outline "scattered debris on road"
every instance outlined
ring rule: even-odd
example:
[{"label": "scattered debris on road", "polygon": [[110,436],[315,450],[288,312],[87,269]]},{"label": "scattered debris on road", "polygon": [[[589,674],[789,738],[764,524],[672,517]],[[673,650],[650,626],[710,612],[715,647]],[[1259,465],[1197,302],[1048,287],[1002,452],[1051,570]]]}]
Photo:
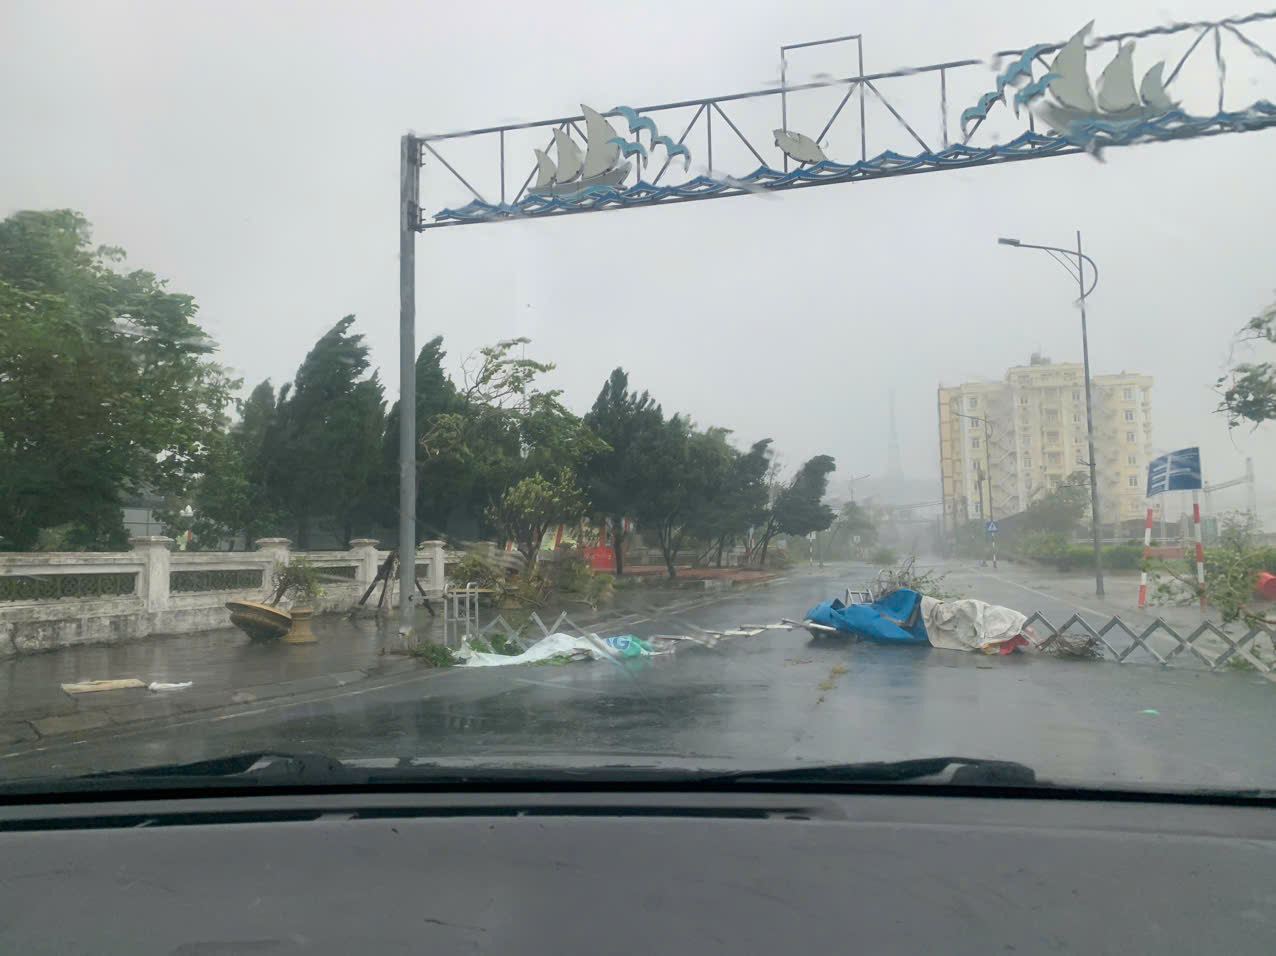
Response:
[{"label": "scattered debris on road", "polygon": [[148,690],[155,692],[161,692],[187,689],[193,685],[193,681],[177,682],[160,682],[156,681],[147,685]]},{"label": "scattered debris on road", "polygon": [[129,678],[130,679],[98,680],[83,680],[75,682],[61,684],[62,690],[69,694],[80,694],[123,689],[143,688],[147,685],[139,679]]},{"label": "scattered debris on road", "polygon": [[653,639],[645,640],[629,635],[600,638],[597,634],[575,635],[560,632],[546,636],[518,655],[507,655],[475,651],[466,640],[454,656],[465,666],[498,666],[539,663],[553,659],[578,660],[591,660],[654,656],[672,653],[673,644],[670,640]]},{"label": "scattered debris on road", "polygon": [[857,638],[890,643],[927,643],[937,648],[976,651],[987,654],[1009,654],[1019,647],[1036,645],[1025,615],[1012,609],[974,599],[938,600],[908,588],[897,588],[870,603],[848,605],[837,599],[823,602],[807,611],[802,624],[812,635],[846,634]]},{"label": "scattered debris on road", "polygon": [[462,666],[499,666],[582,660],[618,660],[626,658],[670,655],[682,643],[713,647],[723,640],[756,636],[770,630],[791,630],[795,625],[790,622],[763,625],[743,625],[724,630],[701,630],[695,635],[656,635],[644,638],[628,635],[604,637],[592,633],[572,634],[560,632],[547,635],[519,654],[511,655],[478,651],[466,639],[454,656]]},{"label": "scattered debris on road", "polygon": [[1104,656],[1100,642],[1096,637],[1088,634],[1058,633],[1048,644],[1043,644],[1041,648],[1042,652],[1062,659],[1085,660],[1102,660]]}]

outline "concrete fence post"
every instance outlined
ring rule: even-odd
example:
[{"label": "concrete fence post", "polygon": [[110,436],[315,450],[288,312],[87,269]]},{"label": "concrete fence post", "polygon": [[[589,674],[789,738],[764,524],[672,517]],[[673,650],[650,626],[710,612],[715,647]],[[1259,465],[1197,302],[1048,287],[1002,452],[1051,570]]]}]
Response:
[{"label": "concrete fence post", "polygon": [[374,539],[359,538],[350,540],[350,550],[356,561],[358,569],[356,579],[361,595],[375,579],[379,566],[379,561],[377,551],[378,541]]},{"label": "concrete fence post", "polygon": [[445,577],[445,543],[439,539],[422,542],[421,549],[428,556],[429,566],[429,576],[427,581],[422,582],[422,586],[431,597],[441,597],[446,588]]},{"label": "concrete fence post", "polygon": [[138,584],[138,595],[143,600],[148,611],[164,610],[169,607],[170,561],[170,549],[175,539],[165,536],[141,536],[129,538],[130,549],[139,554],[143,563],[143,567]]},{"label": "concrete fence post", "polygon": [[263,558],[263,584],[266,595],[270,595],[274,592],[271,577],[275,564],[281,564],[286,565],[290,563],[290,550],[291,540],[286,538],[260,538],[255,541],[256,550]]}]

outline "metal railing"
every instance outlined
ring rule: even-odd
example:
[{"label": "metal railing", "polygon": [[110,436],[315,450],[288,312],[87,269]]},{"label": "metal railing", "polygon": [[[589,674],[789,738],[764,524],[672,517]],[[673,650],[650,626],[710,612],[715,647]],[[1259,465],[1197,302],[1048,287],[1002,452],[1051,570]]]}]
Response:
[{"label": "metal railing", "polygon": [[1092,640],[1105,656],[1118,663],[1146,660],[1144,654],[1164,666],[1196,660],[1211,672],[1226,667],[1251,668],[1264,675],[1271,675],[1276,669],[1276,664],[1262,655],[1258,648],[1265,640],[1270,656],[1276,643],[1276,632],[1260,626],[1250,626],[1244,635],[1236,639],[1213,621],[1203,621],[1184,636],[1164,619],[1158,618],[1144,627],[1132,627],[1115,615],[1097,629],[1075,612],[1058,628],[1039,611],[1031,614],[1025,624],[1039,638],[1038,649],[1048,651],[1055,642],[1068,636],[1083,636]]},{"label": "metal railing", "polygon": [[479,588],[476,583],[471,581],[462,588],[448,588],[443,595],[443,620],[444,642],[447,646],[459,646],[463,639],[479,632],[479,595],[490,593],[490,589]]},{"label": "metal railing", "polygon": [[449,602],[445,602],[444,628],[446,645],[457,649],[463,639],[480,640],[490,646],[494,636],[502,637],[507,645],[513,645],[519,650],[525,650],[533,643],[554,633],[566,632],[584,636],[589,633],[573,622],[566,612],[560,613],[552,625],[546,625],[537,612],[533,611],[525,622],[516,626],[499,613],[485,624],[480,624],[478,612],[478,588],[468,587],[448,592]]}]

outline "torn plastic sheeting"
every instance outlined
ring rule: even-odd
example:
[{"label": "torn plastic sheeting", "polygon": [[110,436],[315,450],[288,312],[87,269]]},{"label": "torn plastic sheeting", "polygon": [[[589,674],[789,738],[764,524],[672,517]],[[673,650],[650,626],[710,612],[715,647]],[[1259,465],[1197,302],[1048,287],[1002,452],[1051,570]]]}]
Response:
[{"label": "torn plastic sheeting", "polygon": [[192,681],[178,682],[157,682],[159,681],[148,684],[147,689],[153,692],[181,690],[191,687],[193,683]]},{"label": "torn plastic sheeting", "polygon": [[1016,610],[974,599],[941,601],[924,595],[921,600],[921,612],[932,646],[949,649],[976,650],[989,653],[1005,649],[1003,645],[1019,646],[1030,644],[1023,638],[1027,617]]},{"label": "torn plastic sheeting", "polygon": [[500,666],[537,663],[554,658],[600,660],[664,655],[672,652],[672,642],[658,641],[646,641],[630,635],[601,638],[597,635],[572,635],[560,632],[546,636],[519,655],[512,656],[474,651],[466,642],[457,655],[465,666]]},{"label": "torn plastic sheeting", "polygon": [[870,605],[846,605],[838,599],[824,602],[808,610],[805,616],[806,621],[872,640],[906,643],[925,643],[929,638],[918,608],[921,596],[916,591],[900,589]]},{"label": "torn plastic sheeting", "polygon": [[1026,616],[1015,610],[974,599],[941,601],[908,589],[900,589],[868,605],[845,605],[839,600],[824,602],[807,612],[805,625],[823,632],[834,630],[877,641],[908,643],[928,642],[933,646],[944,649],[975,650],[987,653],[1009,653],[1017,647],[1034,644],[1030,631],[1025,631]]}]

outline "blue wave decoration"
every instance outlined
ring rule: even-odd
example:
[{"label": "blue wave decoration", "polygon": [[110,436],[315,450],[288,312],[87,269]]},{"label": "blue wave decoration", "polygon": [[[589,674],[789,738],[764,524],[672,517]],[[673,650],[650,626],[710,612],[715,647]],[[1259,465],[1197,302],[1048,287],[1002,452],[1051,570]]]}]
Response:
[{"label": "blue wave decoration", "polygon": [[463,207],[443,209],[432,217],[437,225],[517,219],[608,208],[626,208],[759,191],[775,191],[807,185],[853,182],[919,171],[967,167],[1085,150],[1095,152],[1102,148],[1276,127],[1276,105],[1260,100],[1244,111],[1222,112],[1210,117],[1191,117],[1177,109],[1150,120],[1122,124],[1098,120],[1073,125],[1062,136],[1026,131],[1006,143],[984,148],[957,144],[941,151],[908,156],[888,150],[871,159],[846,165],[829,160],[785,172],[762,165],[747,176],[725,180],[701,175],[676,186],[659,186],[642,181],[629,188],[597,186],[570,198],[545,195],[530,196],[515,203],[492,204],[476,200]]}]

